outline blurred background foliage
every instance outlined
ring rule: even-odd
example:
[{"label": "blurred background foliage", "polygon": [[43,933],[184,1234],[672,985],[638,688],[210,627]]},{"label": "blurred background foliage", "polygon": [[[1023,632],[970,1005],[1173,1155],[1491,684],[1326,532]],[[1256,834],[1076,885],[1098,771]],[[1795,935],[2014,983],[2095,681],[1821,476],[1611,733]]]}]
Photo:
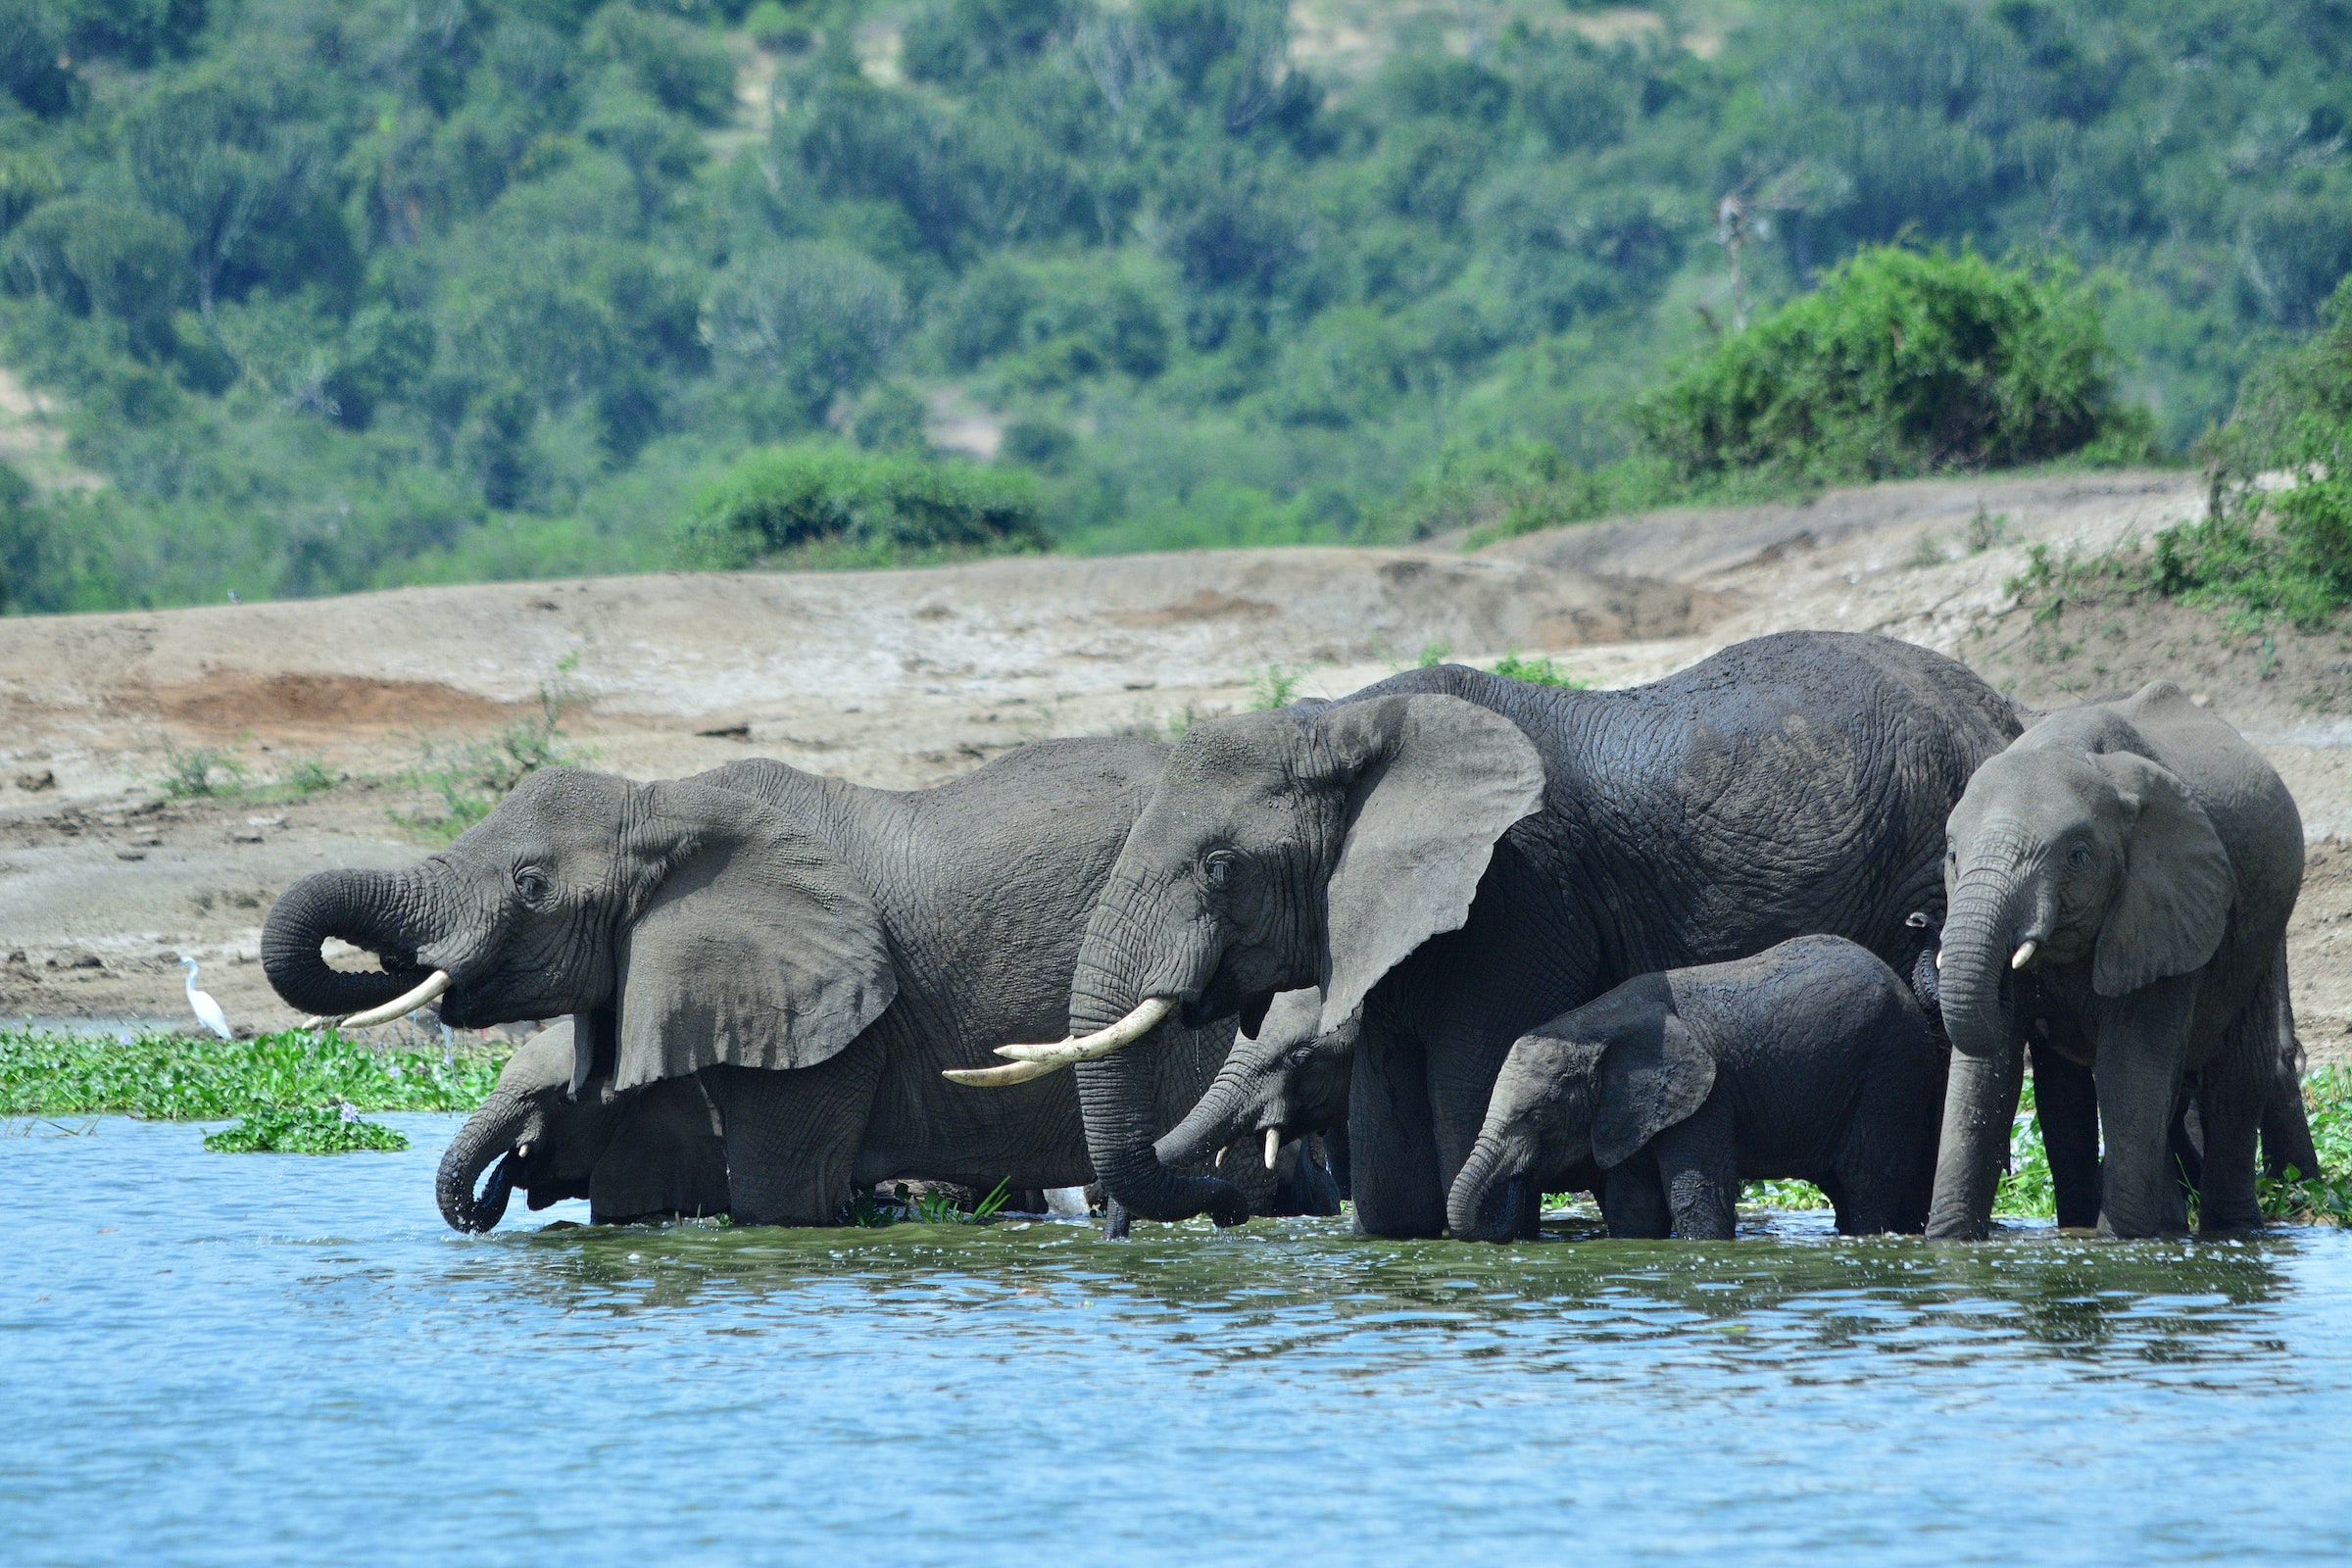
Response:
[{"label": "blurred background foliage", "polygon": [[2295,350],[2352,262],[2352,10],[2330,0],[1855,0],[1594,8],[1544,0],[0,0],[0,603],[34,611],[314,594],[399,583],[771,561],[864,564],[1007,549],[1107,550],[1400,537],[1553,521],[1663,498],[2052,459],[2182,453],[2229,415],[2248,368]]}]

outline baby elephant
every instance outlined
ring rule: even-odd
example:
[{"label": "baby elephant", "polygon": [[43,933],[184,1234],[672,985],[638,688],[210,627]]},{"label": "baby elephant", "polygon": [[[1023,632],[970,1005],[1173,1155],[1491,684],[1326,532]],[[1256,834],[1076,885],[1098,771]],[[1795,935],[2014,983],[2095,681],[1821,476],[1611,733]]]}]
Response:
[{"label": "baby elephant", "polygon": [[1791,939],[1749,958],[1649,974],[1629,981],[1515,1041],[1498,1077],[1479,1140],[1450,1192],[1449,1226],[1458,1239],[1509,1240],[1521,1183],[1549,1183],[1595,1164],[1603,1173],[1602,1208],[1612,1236],[1730,1240],[1742,1180],[1796,1177],[1815,1182],[1833,1201],[1840,1234],[1923,1230],[1932,1193],[1947,1051],[1906,981],[1865,948],[1839,937]]}]

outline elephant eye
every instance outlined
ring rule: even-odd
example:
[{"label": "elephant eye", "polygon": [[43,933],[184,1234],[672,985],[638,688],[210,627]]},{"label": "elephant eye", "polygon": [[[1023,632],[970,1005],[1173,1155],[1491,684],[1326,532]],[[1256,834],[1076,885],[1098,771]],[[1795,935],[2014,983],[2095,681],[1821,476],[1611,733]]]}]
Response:
[{"label": "elephant eye", "polygon": [[2070,865],[2078,869],[2085,867],[2091,863],[2092,858],[2090,849],[2085,845],[2079,843],[2070,848],[2068,858]]},{"label": "elephant eye", "polygon": [[1219,850],[1206,855],[1201,861],[1201,875],[1210,887],[1224,887],[1233,873],[1239,857],[1229,850]]},{"label": "elephant eye", "polygon": [[525,867],[514,872],[514,886],[519,897],[526,901],[536,901],[546,890],[546,881],[536,870]]}]

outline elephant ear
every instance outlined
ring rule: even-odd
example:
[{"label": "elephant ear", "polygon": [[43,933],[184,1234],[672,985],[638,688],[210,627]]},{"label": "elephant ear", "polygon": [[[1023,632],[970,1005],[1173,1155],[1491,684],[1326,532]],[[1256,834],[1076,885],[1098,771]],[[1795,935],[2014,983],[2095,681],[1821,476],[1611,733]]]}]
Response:
[{"label": "elephant ear", "polygon": [[1696,1112],[1713,1088],[1717,1067],[1713,1054],[1702,1047],[1675,1013],[1659,1015],[1654,1035],[1646,1027],[1613,1036],[1602,1054],[1592,1137],[1593,1160],[1605,1170],[1622,1163],[1657,1136]]},{"label": "elephant ear", "polygon": [[2135,818],[2126,841],[2124,879],[2097,938],[2093,971],[2093,988],[2102,996],[2121,997],[2162,978],[2193,971],[2210,960],[2223,940],[2235,890],[2232,864],[2209,817],[2175,774],[2152,760],[2129,752],[2094,754],[2090,760],[2113,779]]},{"label": "elephant ear", "polygon": [[662,843],[666,872],[643,902],[621,944],[615,1088],[626,1089],[720,1064],[774,1069],[809,1067],[837,1055],[892,1003],[898,987],[878,908],[829,847],[774,808],[743,794],[687,782],[647,785],[648,833]]},{"label": "elephant ear", "polygon": [[1328,937],[1318,1030],[1327,1032],[1345,1022],[1384,974],[1432,936],[1462,927],[1496,840],[1517,821],[1540,808],[1546,781],[1541,755],[1518,726],[1498,713],[1449,695],[1418,694],[1333,705],[1317,713],[1313,726],[1349,788],[1345,841],[1327,888]]}]

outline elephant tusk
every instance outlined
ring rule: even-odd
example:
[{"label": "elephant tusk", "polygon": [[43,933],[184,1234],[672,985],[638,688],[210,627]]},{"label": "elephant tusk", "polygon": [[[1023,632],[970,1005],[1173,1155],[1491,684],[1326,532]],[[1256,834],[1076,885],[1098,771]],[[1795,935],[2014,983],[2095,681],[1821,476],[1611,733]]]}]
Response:
[{"label": "elephant tusk", "polygon": [[2021,969],[2027,965],[2034,956],[2037,945],[2034,940],[2028,940],[2017,949],[2012,958],[2012,969]]},{"label": "elephant tusk", "polygon": [[1019,1062],[1059,1066],[1105,1056],[1144,1037],[1159,1024],[1176,1006],[1173,998],[1148,998],[1123,1018],[1093,1034],[1048,1045],[1009,1045],[998,1048],[996,1054]]},{"label": "elephant tusk", "polygon": [[1005,1087],[1033,1080],[1059,1070],[1061,1063],[1046,1063],[1024,1060],[989,1067],[943,1070],[943,1077],[963,1085],[979,1087]]},{"label": "elephant tusk", "polygon": [[319,1023],[331,1023],[340,1028],[362,1028],[370,1027],[402,1017],[433,1001],[448,991],[454,982],[448,971],[437,968],[421,983],[407,993],[373,1008],[338,1019],[320,1019]]},{"label": "elephant tusk", "polygon": [[1263,1163],[1270,1172],[1275,1167],[1282,1142],[1280,1127],[1267,1127],[1264,1134]]},{"label": "elephant tusk", "polygon": [[526,1140],[515,1145],[513,1152],[516,1158],[522,1160],[528,1160],[532,1146],[530,1142]]}]

